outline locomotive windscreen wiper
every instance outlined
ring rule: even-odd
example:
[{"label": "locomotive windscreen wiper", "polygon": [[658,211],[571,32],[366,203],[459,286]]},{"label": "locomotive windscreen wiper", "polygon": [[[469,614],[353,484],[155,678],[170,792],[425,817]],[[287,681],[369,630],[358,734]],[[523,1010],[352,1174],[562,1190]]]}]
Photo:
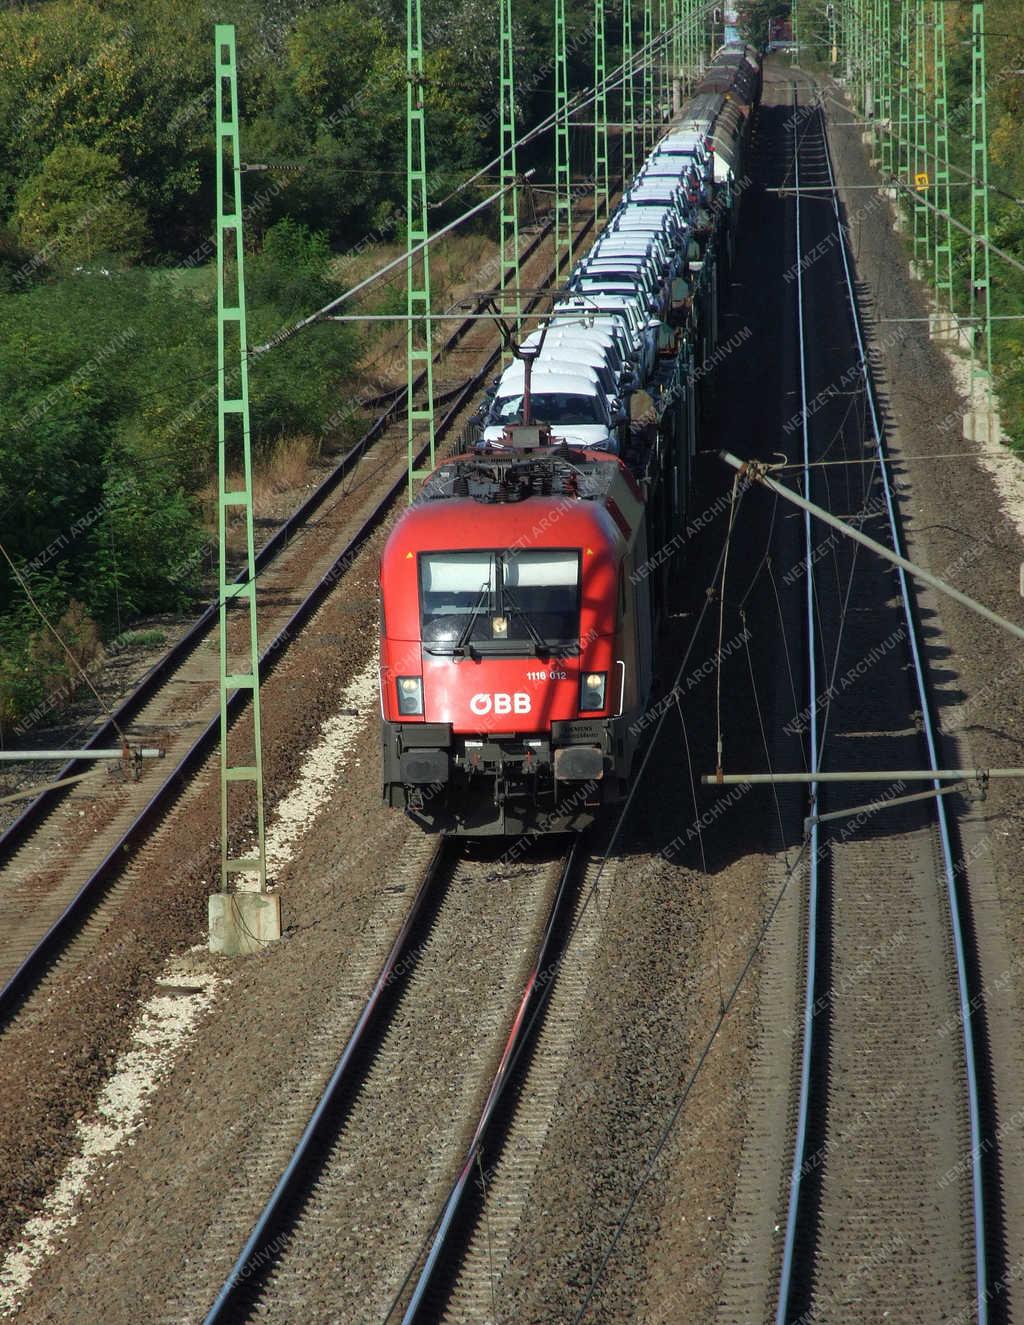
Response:
[{"label": "locomotive windscreen wiper", "polygon": [[489,578],[483,585],[477,601],[451,651],[453,657],[468,654],[474,657],[475,651],[469,641],[474,627],[480,615],[485,599],[489,596],[491,589]]},{"label": "locomotive windscreen wiper", "polygon": [[503,585],[503,593],[504,599],[523,623],[536,647],[537,652],[539,657],[550,657],[553,651],[551,646],[545,641],[521,606],[506,581]]}]

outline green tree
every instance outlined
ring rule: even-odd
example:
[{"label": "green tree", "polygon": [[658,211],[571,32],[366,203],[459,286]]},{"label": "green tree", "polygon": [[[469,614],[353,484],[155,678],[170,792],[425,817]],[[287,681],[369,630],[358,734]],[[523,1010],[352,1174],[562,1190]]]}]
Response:
[{"label": "green tree", "polygon": [[[354,333],[345,324],[325,323],[308,328],[293,340],[285,340],[270,353],[252,360],[250,371],[253,441],[258,448],[275,441],[283,434],[299,432],[318,433],[338,405],[339,389],[351,371],[357,343]],[[247,263],[247,290],[250,340],[255,345],[270,339],[303,316],[326,304],[338,291],[326,278],[331,255],[325,235],[293,221],[282,220],[268,230],[262,251]]]},{"label": "green tree", "polygon": [[739,17],[739,25],[744,38],[756,47],[764,49],[768,44],[770,21],[778,19],[791,17],[792,6],[790,0],[748,0],[740,6]]},{"label": "green tree", "polygon": [[77,145],[62,145],[51,151],[38,171],[17,191],[15,222],[21,240],[46,256],[49,264],[67,267],[89,262],[102,255],[112,255],[131,260],[139,258],[146,233],[145,215],[131,198],[131,182],[125,180],[117,160],[93,148]]}]

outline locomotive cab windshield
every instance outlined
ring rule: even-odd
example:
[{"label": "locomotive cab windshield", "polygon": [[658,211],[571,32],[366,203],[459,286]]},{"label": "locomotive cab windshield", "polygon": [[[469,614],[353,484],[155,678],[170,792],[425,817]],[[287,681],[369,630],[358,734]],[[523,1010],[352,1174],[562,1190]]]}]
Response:
[{"label": "locomotive cab windshield", "polygon": [[579,654],[579,618],[580,557],[578,550],[517,551],[504,550],[428,552],[419,555],[421,622],[423,646],[431,654],[457,657],[481,655],[561,657]]}]

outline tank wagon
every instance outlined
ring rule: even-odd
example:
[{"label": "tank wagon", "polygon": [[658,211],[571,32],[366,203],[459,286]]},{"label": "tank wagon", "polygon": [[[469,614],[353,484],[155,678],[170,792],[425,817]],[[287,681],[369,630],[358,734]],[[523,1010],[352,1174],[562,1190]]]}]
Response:
[{"label": "tank wagon", "polygon": [[753,109],[760,93],[760,62],[750,47],[730,46],[721,50],[692,98],[625,190],[621,204],[574,271],[543,332],[529,339],[530,373],[517,361],[496,381],[464,437],[464,452],[439,465],[393,530],[382,553],[380,685],[384,799],[430,831],[466,835],[527,835],[582,830],[606,806],[628,795],[651,696],[659,622],[667,603],[668,558],[660,554],[684,525],[707,373],[700,370],[717,341],[719,275],[729,261]]}]

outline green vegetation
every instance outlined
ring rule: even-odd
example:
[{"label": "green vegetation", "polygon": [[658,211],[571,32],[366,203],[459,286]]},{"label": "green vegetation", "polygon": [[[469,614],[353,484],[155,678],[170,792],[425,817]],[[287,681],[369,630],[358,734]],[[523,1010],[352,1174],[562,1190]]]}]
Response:
[{"label": "green vegetation", "polygon": [[[179,283],[172,269],[163,274],[134,270],[107,274],[89,270],[61,280],[39,281],[22,293],[2,295],[4,317],[0,329],[0,501],[6,550],[48,615],[61,616],[74,601],[107,635],[139,613],[185,607],[212,555],[201,521],[200,492],[209,480],[216,436],[215,392],[209,369],[215,354],[214,284]],[[356,347],[348,330],[326,324],[254,362],[250,371],[254,444],[259,455],[289,432],[321,433],[332,410],[331,383],[346,381]],[[302,311],[324,303],[335,289],[326,278],[329,251],[323,237],[286,218],[268,231],[261,251],[249,261],[253,337],[268,338]],[[20,712],[44,700],[53,682],[23,666],[45,632],[9,578],[0,689],[0,712]]]},{"label": "green vegetation", "polygon": [[[283,167],[244,175],[250,344],[259,344],[338,293],[352,277],[344,257],[371,244],[402,242],[405,196],[405,5],[393,0],[370,10],[355,0],[229,0],[214,11],[202,0],[58,0],[0,12],[0,531],[21,582],[0,557],[0,735],[30,726],[74,690],[76,668],[25,597],[25,586],[84,668],[141,613],[188,608],[213,560],[209,495],[215,452],[213,21],[237,24],[244,151],[248,161]],[[250,372],[253,440],[270,487],[316,451],[324,436],[357,427],[358,366],[376,335],[327,323],[253,361]],[[429,0],[426,13],[428,141],[434,196],[443,197],[496,150],[497,9],[491,0]],[[531,123],[550,107],[551,4],[530,0],[517,11],[522,121]],[[466,192],[434,214],[439,225],[481,196]],[[380,290],[371,303],[379,312],[401,307],[401,289]],[[571,24],[587,32],[590,0],[574,0]],[[574,55],[580,83],[590,59],[589,33]]]},{"label": "green vegetation", "polygon": [[165,644],[167,639],[166,632],[160,629],[150,628],[124,631],[118,638],[117,642],[120,647],[151,647]]},{"label": "green vegetation", "polygon": [[[1020,0],[986,0],[985,14],[989,140],[989,202],[991,243],[1024,263],[1024,133],[1024,29],[1020,24]],[[1024,454],[1024,274],[993,252],[991,260],[993,331],[993,375],[1003,426],[1016,450]],[[971,225],[971,190],[971,6],[966,4],[941,6],[946,34],[952,215],[964,225]],[[981,312],[970,287],[970,256],[968,236],[956,228],[952,229],[954,309],[963,319]],[[823,68],[829,28],[823,3],[800,8],[802,62]],[[931,41],[931,7],[926,7],[929,81],[932,76]],[[750,10],[758,15],[772,7],[774,0],[756,0]],[[893,7],[894,35],[897,29],[898,5]]]},{"label": "green vegetation", "polygon": [[[212,33],[215,19],[237,24],[244,150],[247,161],[273,167],[244,175],[250,344],[259,344],[366,273],[363,257],[402,241],[405,198],[405,4],[392,0],[369,8],[355,0],[228,0],[213,10],[202,0],[52,0],[0,11],[0,536],[23,581],[82,667],[99,658],[140,614],[188,608],[213,560],[209,494],[215,456]],[[402,337],[327,323],[251,364],[252,423],[260,482],[271,495],[294,483],[323,440],[359,428],[360,373],[375,359],[395,368]],[[497,151],[497,6],[493,0],[426,0],[428,147],[433,195],[442,198]],[[993,242],[1024,259],[1024,75],[1024,38],[1017,0],[987,0]],[[0,557],[0,734],[37,719],[74,689],[75,666],[43,625],[5,560]],[[520,0],[516,7],[516,80],[520,124],[533,124],[551,109],[551,0]],[[946,6],[953,164],[969,171],[970,78],[969,7]],[[996,321],[995,364],[1005,424],[1024,449],[1024,322]],[[570,86],[589,82],[591,0],[569,0]],[[1024,278],[993,256],[995,313],[1024,314]],[[786,0],[746,0],[743,19],[755,41],[789,9]],[[801,43],[823,51],[827,24],[823,0],[800,10]],[[955,233],[957,310],[969,313],[969,265],[964,236]],[[401,309],[401,282],[376,290],[365,306],[379,312]],[[549,179],[551,140],[540,139],[519,158]],[[482,196],[471,189],[432,210],[436,227]],[[572,143],[576,168],[585,175],[591,134],[582,129]],[[609,68],[618,62],[618,8],[608,8]],[[957,218],[969,219],[969,190],[953,189]]]},{"label": "green vegetation", "polygon": [[791,0],[748,0],[738,6],[741,29],[746,40],[760,49],[766,48],[769,39],[769,27],[772,20],[784,18],[789,20],[792,8]]}]

